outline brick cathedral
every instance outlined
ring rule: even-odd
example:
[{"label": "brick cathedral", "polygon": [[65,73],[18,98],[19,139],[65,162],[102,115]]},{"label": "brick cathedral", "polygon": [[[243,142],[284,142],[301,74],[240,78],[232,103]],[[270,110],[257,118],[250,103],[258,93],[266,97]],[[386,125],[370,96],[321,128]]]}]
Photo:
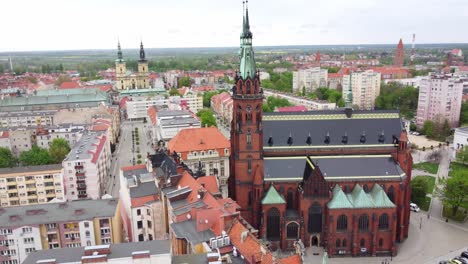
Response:
[{"label": "brick cathedral", "polygon": [[271,249],[292,250],[299,239],[307,246],[324,247],[330,256],[345,255],[396,255],[396,242],[401,242],[407,238],[409,222],[410,185],[412,162],[408,141],[398,111],[358,111],[348,108],[329,111],[262,113],[262,103],[264,98],[255,61],[247,8],[244,15],[240,54],[240,68],[236,75],[233,91],[233,119],[231,129],[231,153],[229,188],[230,195],[241,207],[241,215],[258,230],[258,237],[267,241]]}]

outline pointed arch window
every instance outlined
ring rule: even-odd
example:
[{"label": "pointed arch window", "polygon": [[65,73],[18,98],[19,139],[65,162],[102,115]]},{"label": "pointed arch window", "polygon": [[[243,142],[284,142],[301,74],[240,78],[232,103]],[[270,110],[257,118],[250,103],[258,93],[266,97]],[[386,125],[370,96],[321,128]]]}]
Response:
[{"label": "pointed arch window", "polygon": [[250,174],[252,170],[252,157],[250,156],[249,155],[247,161],[247,165],[248,173]]},{"label": "pointed arch window", "polygon": [[246,136],[246,140],[247,146],[251,146],[252,142],[252,137],[250,128],[249,130],[248,128]]},{"label": "pointed arch window", "polygon": [[395,202],[394,199],[395,201],[394,197],[395,193],[394,195],[394,187],[392,186],[391,185],[388,189],[388,190],[387,194],[389,199],[394,203]]},{"label": "pointed arch window", "polygon": [[252,82],[248,81],[246,83],[246,92],[247,94],[251,94],[251,83]]},{"label": "pointed arch window", "polygon": [[340,239],[337,239],[336,242],[336,248],[337,248],[341,247],[341,243]]},{"label": "pointed arch window", "polygon": [[273,241],[278,241],[280,238],[280,213],[278,209],[274,207],[267,211],[267,239]]},{"label": "pointed arch window", "polygon": [[365,232],[368,231],[369,227],[369,216],[366,214],[364,214],[359,217],[359,223],[358,221],[359,227],[359,231]]},{"label": "pointed arch window", "polygon": [[293,222],[292,222],[287,225],[287,238],[290,239],[297,239],[299,236],[299,225],[297,223]]},{"label": "pointed arch window", "polygon": [[347,245],[347,240],[345,239],[343,239],[342,243],[342,247],[346,247]]},{"label": "pointed arch window", "polygon": [[319,203],[315,203],[309,208],[308,215],[308,232],[311,233],[318,233],[322,232],[322,207]]},{"label": "pointed arch window", "polygon": [[337,224],[337,230],[338,232],[342,232],[347,231],[347,216],[345,215],[341,215],[338,217]]},{"label": "pointed arch window", "polygon": [[383,239],[381,238],[380,237],[379,242],[378,244],[381,249],[383,246]]},{"label": "pointed arch window", "polygon": [[389,226],[389,218],[388,214],[385,213],[383,214],[379,217],[379,226],[378,224],[379,230],[388,230]]},{"label": "pointed arch window", "polygon": [[360,246],[361,248],[365,247],[365,239],[361,239],[360,242]]},{"label": "pointed arch window", "polygon": [[287,194],[287,209],[294,209],[294,194],[292,189],[290,189],[292,188],[288,189]]}]

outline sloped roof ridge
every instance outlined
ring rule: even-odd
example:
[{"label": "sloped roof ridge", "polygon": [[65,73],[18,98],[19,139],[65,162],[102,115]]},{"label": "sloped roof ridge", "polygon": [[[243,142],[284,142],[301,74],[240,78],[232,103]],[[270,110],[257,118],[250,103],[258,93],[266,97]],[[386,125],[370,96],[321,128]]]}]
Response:
[{"label": "sloped roof ridge", "polygon": [[376,207],[382,208],[395,207],[397,206],[389,199],[387,195],[379,184],[375,183],[370,193],[370,195]]},{"label": "sloped roof ridge", "polygon": [[342,190],[342,189],[338,183],[333,189],[333,196],[331,201],[327,203],[328,208],[332,209],[345,208],[353,208],[353,204],[349,200],[345,193]]},{"label": "sloped roof ridge", "polygon": [[270,187],[265,196],[262,200],[262,204],[285,204],[286,202],[284,198],[280,195],[274,187],[273,185],[270,185]]},{"label": "sloped roof ridge", "polygon": [[354,208],[373,208],[376,206],[375,205],[371,197],[365,193],[365,192],[359,184],[356,184],[352,192],[347,196],[352,199],[352,201]]}]

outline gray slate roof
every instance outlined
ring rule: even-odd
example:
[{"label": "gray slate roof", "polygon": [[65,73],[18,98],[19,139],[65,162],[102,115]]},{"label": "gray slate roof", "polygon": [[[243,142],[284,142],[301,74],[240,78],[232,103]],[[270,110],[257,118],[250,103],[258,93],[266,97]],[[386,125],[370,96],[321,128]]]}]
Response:
[{"label": "gray slate roof", "polygon": [[[324,177],[327,181],[358,180],[368,180],[369,178],[383,180],[398,180],[404,177],[404,173],[398,164],[394,162],[390,155],[383,155],[355,156],[350,155],[346,156],[311,156],[312,161],[319,167]],[[307,164],[306,157],[282,157],[278,158],[264,158],[264,174],[265,181],[302,181],[304,170]]]},{"label": "gray slate roof", "polygon": [[[152,240],[154,241],[137,242],[131,243],[111,244],[110,249],[111,253],[107,255],[107,259],[115,259],[132,257],[132,252],[143,251],[149,250],[151,255],[170,254],[170,245],[169,240]],[[81,257],[84,256],[84,246],[79,248],[66,248],[47,250],[43,250],[31,253],[22,263],[25,264],[36,264],[37,260],[52,259],[56,259],[56,263],[67,263],[72,262],[77,263],[81,263]]]},{"label": "gray slate roof", "polygon": [[[62,203],[52,203],[33,205],[28,206],[8,207],[0,209],[0,227],[15,227],[51,223],[90,220],[94,218],[113,217],[116,211],[118,203],[118,199],[95,200],[81,200]],[[75,210],[83,210],[81,213],[77,214]],[[35,210],[38,214],[31,214]]]},{"label": "gray slate roof", "polygon": [[[280,147],[295,148],[300,147],[305,148],[343,146],[360,145],[392,144],[393,140],[393,135],[399,137],[404,127],[397,111],[380,110],[368,111],[353,111],[351,118],[346,117],[343,109],[335,110],[303,112],[287,112],[265,113],[263,120],[263,141],[264,149],[274,149]],[[325,138],[328,132],[330,139],[330,144],[325,144]],[[384,136],[384,142],[379,142],[379,137],[383,130]],[[362,134],[365,134],[366,140],[363,144],[360,140]],[[310,133],[311,142],[310,147],[306,142]],[[290,134],[293,141],[291,145],[287,144]],[[346,144],[342,142],[345,135],[349,138]],[[269,146],[269,139],[271,135],[274,144]]]},{"label": "gray slate roof", "polygon": [[62,164],[53,164],[49,165],[45,165],[33,166],[22,167],[4,168],[0,168],[0,176],[1,178],[1,174],[23,173],[38,172],[42,171],[57,170],[61,170],[62,168]]},{"label": "gray slate roof", "polygon": [[209,229],[208,229],[204,231],[197,232],[196,224],[195,220],[188,220],[186,221],[177,223],[173,223],[170,225],[173,231],[177,238],[182,239],[186,239],[190,244],[194,245],[198,244],[202,242],[206,242],[210,240],[210,238],[215,237],[215,234]]}]

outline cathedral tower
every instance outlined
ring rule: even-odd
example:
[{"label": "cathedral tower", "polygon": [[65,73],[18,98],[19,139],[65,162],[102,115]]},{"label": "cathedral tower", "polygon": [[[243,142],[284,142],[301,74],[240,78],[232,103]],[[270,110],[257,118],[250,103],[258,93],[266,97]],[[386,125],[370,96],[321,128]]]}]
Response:
[{"label": "cathedral tower", "polygon": [[231,130],[231,170],[229,182],[229,187],[230,197],[237,201],[241,208],[241,215],[257,229],[260,223],[260,202],[263,195],[263,145],[262,112],[263,92],[260,87],[260,83],[259,74],[256,70],[255,60],[252,45],[252,34],[250,30],[248,8],[244,10],[243,21],[243,29],[240,38],[240,67],[238,72],[236,72],[235,85],[233,88],[233,116]]},{"label": "cathedral tower", "polygon": [[143,89],[151,88],[149,86],[148,62],[146,59],[143,44],[141,41],[140,48],[140,58],[138,62],[138,88]]},{"label": "cathedral tower", "polygon": [[116,83],[118,91],[119,90],[125,89],[125,84],[126,68],[126,64],[124,59],[123,61],[123,57],[121,48],[120,41],[118,43],[118,51],[117,53],[118,57],[115,62],[116,66],[116,77],[117,83]]},{"label": "cathedral tower", "polygon": [[394,61],[394,66],[402,67],[404,64],[404,49],[402,41],[401,37],[397,47],[395,54]]}]

